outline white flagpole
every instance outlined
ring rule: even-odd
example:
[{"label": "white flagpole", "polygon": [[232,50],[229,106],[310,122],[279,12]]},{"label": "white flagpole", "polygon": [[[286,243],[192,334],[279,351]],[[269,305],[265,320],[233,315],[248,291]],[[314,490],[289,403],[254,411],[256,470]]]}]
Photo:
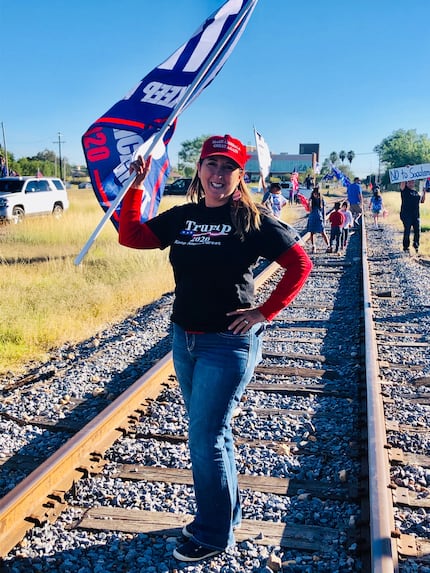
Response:
[{"label": "white flagpole", "polygon": [[[256,5],[256,1],[245,10],[240,19],[232,24],[223,42],[207,64],[197,75],[193,82],[185,93],[180,103],[173,111],[160,130],[156,134],[151,144],[145,154],[145,159],[150,155],[157,144],[173,124],[188,102],[210,67],[218,57],[228,46],[231,40],[231,37],[235,29],[242,24],[243,20],[252,12]],[[112,215],[123,198],[129,189],[135,177],[133,174],[127,181],[111,204],[109,208],[105,213],[102,219],[73,263],[79,265],[106,223]]]}]

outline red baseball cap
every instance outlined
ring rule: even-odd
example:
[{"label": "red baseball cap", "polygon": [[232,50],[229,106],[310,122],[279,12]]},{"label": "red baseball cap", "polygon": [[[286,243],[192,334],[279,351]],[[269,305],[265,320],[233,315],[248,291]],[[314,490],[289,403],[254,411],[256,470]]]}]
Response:
[{"label": "red baseball cap", "polygon": [[213,136],[207,139],[203,144],[200,159],[204,159],[214,155],[221,155],[229,158],[239,165],[240,169],[244,169],[246,163],[249,157],[247,154],[246,148],[239,140],[234,138],[227,134],[223,136]]}]

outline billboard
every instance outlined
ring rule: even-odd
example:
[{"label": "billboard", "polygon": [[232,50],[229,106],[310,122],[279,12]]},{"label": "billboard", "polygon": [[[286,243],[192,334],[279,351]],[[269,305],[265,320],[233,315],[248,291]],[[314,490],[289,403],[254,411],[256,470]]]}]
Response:
[{"label": "billboard", "polygon": [[319,149],[320,145],[316,143],[302,143],[304,144],[299,144],[299,154],[311,154],[315,153],[316,155],[316,162],[319,162]]}]

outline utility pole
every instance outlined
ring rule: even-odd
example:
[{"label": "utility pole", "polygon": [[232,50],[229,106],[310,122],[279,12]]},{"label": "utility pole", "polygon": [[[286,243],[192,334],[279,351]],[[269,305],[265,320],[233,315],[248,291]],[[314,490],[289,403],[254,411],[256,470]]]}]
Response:
[{"label": "utility pole", "polygon": [[63,163],[62,159],[61,144],[63,143],[67,143],[63,140],[61,140],[61,134],[62,133],[58,132],[58,141],[52,143],[58,143],[59,153],[59,163],[60,173],[60,177],[64,182],[63,171]]},{"label": "utility pole", "polygon": [[5,123],[1,122],[2,131],[3,139],[3,146],[4,152],[5,158],[4,156],[6,169],[6,174],[9,175],[8,160],[7,150],[6,143],[5,133],[4,124]]}]

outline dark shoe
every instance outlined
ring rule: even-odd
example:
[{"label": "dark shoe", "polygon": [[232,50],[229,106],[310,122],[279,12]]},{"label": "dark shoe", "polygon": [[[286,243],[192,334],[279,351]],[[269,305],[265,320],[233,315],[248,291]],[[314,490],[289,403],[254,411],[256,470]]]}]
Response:
[{"label": "dark shoe", "polygon": [[216,555],[223,552],[222,550],[214,549],[205,547],[197,544],[191,540],[189,540],[184,544],[180,546],[173,551],[173,555],[176,559],[180,561],[191,562],[199,561]]},{"label": "dark shoe", "polygon": [[182,528],[182,536],[188,539],[192,537],[193,534],[192,529],[192,523],[189,523]]}]

